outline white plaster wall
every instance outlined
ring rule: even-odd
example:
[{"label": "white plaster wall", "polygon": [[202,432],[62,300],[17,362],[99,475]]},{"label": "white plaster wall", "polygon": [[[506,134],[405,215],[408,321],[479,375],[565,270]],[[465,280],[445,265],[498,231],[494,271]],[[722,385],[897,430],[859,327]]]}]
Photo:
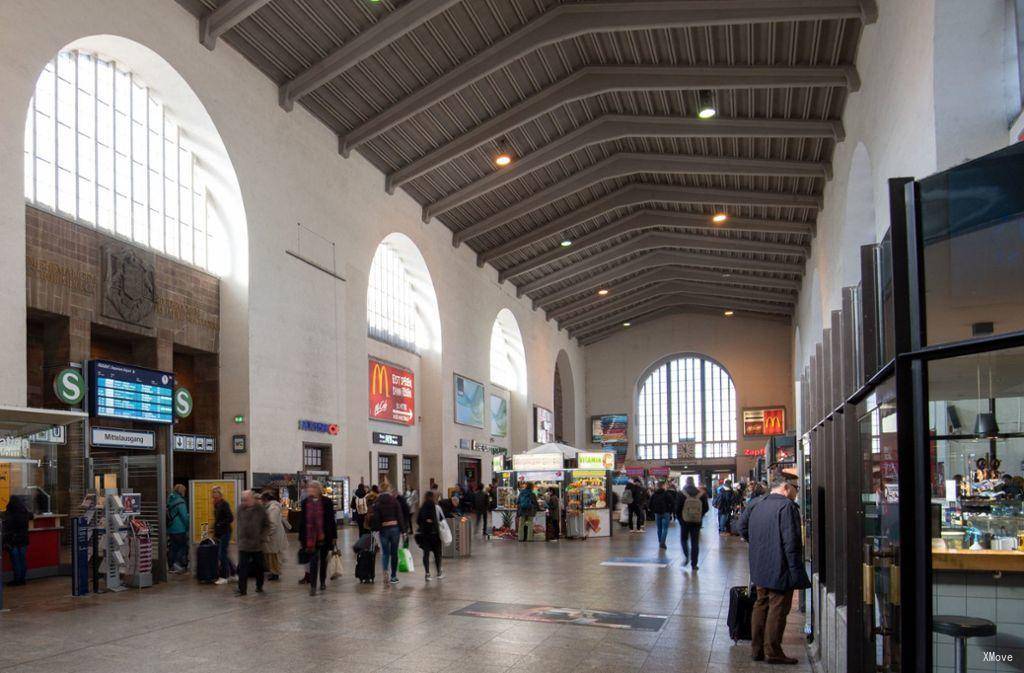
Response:
[{"label": "white plaster wall", "polygon": [[823,317],[840,308],[842,287],[859,282],[859,247],[849,229],[867,209],[849,200],[866,198],[863,182],[850,177],[857,153],[866,152],[871,167],[870,192],[875,219],[872,235],[861,243],[879,242],[889,226],[888,179],[898,177],[923,177],[1004,146],[1019,105],[1011,26],[1004,0],[905,0],[878,3],[880,20],[864,29],[856,64],[862,80],[861,90],[849,97],[844,117],[847,139],[837,146],[833,159],[834,179],[827,185],[798,306],[793,361],[797,379],[822,335]]},{"label": "white plaster wall", "polygon": [[[629,415],[629,447],[627,459],[634,460],[636,436],[635,397],[640,377],[655,362],[666,356],[681,353],[699,353],[715,359],[730,373],[736,388],[738,417],[744,407],[783,405],[787,408],[787,423],[791,428],[794,421],[793,392],[790,357],[791,327],[788,323],[736,316],[730,317],[694,313],[668,316],[654,321],[640,323],[609,338],[586,347],[586,395],[588,416],[624,412]],[[743,440],[738,418],[737,434],[739,441],[740,467],[737,473],[745,475],[750,462],[742,459],[743,449],[763,448],[764,440]]]},{"label": "white plaster wall", "polygon": [[[475,433],[453,423],[451,374],[457,372],[487,383],[491,323],[500,308],[509,307],[516,316],[524,338],[529,379],[527,396],[510,417],[512,450],[526,449],[531,437],[529,408],[534,403],[552,408],[554,362],[560,348],[570,354],[576,391],[585,390],[582,351],[507,285],[499,285],[494,269],[479,269],[469,248],[452,249],[449,231],[438,222],[421,223],[419,206],[403,193],[387,197],[381,174],[357,154],[346,160],[336,154],[337,138],[301,108],[287,114],[277,104],[277,87],[223,42],[212,53],[199,45],[196,19],[170,0],[8,0],[0,4],[0,85],[5,94],[0,114],[0,236],[0,263],[5,279],[0,286],[0,309],[9,326],[0,332],[0,403],[25,404],[24,204],[22,166],[24,112],[42,64],[64,45],[90,33],[122,35],[150,47],[177,69],[205,105],[220,133],[238,175],[249,226],[250,302],[249,409],[224,410],[224,414],[246,413],[253,471],[292,471],[301,465],[300,441],[333,442],[335,473],[354,475],[365,471],[370,440],[365,402],[367,345],[365,311],[366,278],[376,245],[390,232],[403,232],[417,244],[426,262],[438,297],[442,328],[440,380],[417,394],[439,407],[441,424],[425,451],[442,451],[435,475],[421,467],[423,484],[432,476],[444,485],[454,480],[458,438],[487,439],[485,429]],[[295,247],[297,221],[335,243],[342,283],[284,254]],[[342,431],[338,438],[298,433],[297,421],[302,418],[341,423]],[[576,395],[576,436],[583,436],[583,399]],[[221,353],[230,354],[235,344],[224,341]]]}]

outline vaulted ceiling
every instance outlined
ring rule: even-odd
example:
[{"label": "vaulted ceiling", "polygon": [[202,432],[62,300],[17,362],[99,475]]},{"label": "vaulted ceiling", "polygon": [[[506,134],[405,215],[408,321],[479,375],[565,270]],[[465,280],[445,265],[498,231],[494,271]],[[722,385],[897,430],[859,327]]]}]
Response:
[{"label": "vaulted ceiling", "polygon": [[[862,26],[876,20],[875,0],[349,0],[177,0],[198,17],[198,40],[212,49],[220,39],[239,51],[279,86],[279,104],[288,110],[301,104],[337,134],[342,155],[358,151],[383,172],[381,190],[403,189],[422,205],[424,221],[436,217],[451,230],[453,245],[469,245],[481,265],[489,264],[584,345],[598,341],[632,323],[679,311],[748,314],[787,321],[793,310],[835,144],[843,139],[842,115],[847,94],[860,84],[853,65]],[[711,100],[718,115],[698,119],[698,107]],[[494,163],[502,152],[513,158],[505,168]]]}]

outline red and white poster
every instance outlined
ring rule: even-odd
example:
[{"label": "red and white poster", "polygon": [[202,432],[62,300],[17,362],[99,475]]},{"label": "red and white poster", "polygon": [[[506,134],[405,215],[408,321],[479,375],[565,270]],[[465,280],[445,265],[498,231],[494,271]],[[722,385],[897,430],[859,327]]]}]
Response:
[{"label": "red and white poster", "polygon": [[406,425],[413,425],[415,421],[414,386],[414,373],[408,370],[370,358],[369,363],[369,418]]}]

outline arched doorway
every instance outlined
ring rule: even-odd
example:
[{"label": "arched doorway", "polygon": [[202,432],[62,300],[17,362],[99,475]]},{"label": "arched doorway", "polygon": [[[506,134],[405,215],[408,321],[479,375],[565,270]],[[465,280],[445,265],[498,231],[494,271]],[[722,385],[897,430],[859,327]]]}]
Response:
[{"label": "arched doorway", "polygon": [[576,447],[576,442],[585,443],[585,438],[576,438],[576,424],[575,393],[572,369],[568,354],[563,348],[558,354],[556,359],[553,380],[554,389],[553,393],[554,397],[555,436],[556,440]]}]

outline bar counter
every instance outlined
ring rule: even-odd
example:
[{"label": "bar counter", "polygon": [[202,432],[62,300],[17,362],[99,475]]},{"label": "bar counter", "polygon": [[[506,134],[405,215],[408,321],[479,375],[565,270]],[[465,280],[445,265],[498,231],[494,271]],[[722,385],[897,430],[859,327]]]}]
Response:
[{"label": "bar counter", "polygon": [[1001,572],[1024,573],[1024,551],[1014,550],[959,550],[938,551],[932,550],[932,567],[936,570],[944,570],[974,572]]}]

